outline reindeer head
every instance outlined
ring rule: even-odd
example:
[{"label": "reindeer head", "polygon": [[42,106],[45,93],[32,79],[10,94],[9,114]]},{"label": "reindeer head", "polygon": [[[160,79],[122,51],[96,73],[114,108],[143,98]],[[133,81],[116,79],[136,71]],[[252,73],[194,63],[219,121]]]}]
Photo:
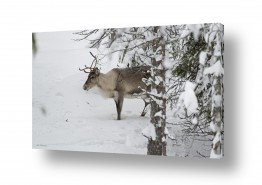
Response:
[{"label": "reindeer head", "polygon": [[[85,64],[85,68],[81,69],[79,68],[80,71],[84,71],[84,72],[89,74],[87,79],[83,87],[83,89],[87,91],[94,87],[96,85],[97,85],[99,74],[100,76],[100,70],[96,67],[97,61],[97,57],[95,56],[90,52],[90,53],[94,58],[94,59],[90,67],[87,67]],[[94,67],[93,65],[94,63]]]},{"label": "reindeer head", "polygon": [[91,70],[85,83],[83,87],[83,89],[88,91],[89,90],[95,86],[95,84],[96,86],[98,82],[98,78],[100,74],[100,70],[97,68],[95,68]]}]

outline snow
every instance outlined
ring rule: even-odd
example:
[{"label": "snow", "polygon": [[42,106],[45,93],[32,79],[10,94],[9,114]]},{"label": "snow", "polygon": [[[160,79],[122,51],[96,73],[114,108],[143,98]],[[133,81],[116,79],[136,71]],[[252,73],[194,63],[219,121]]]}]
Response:
[{"label": "snow", "polygon": [[165,74],[167,76],[165,76],[167,84],[168,83],[169,83],[170,78],[173,76],[172,73],[172,71],[171,70],[167,70]]},{"label": "snow", "polygon": [[209,41],[209,34],[207,32],[204,36],[205,42],[208,43]]},{"label": "snow", "polygon": [[152,123],[148,123],[147,127],[144,128],[142,132],[145,137],[150,138],[153,140],[157,139],[156,138],[156,134],[154,125]]},{"label": "snow", "polygon": [[157,85],[159,85],[162,81],[163,83],[163,78],[159,76],[155,76],[155,81],[153,82]]},{"label": "snow", "polygon": [[205,65],[206,55],[207,57],[207,52],[202,51],[199,56],[199,62],[201,65]]},{"label": "snow", "polygon": [[216,132],[217,130],[217,128],[213,121],[211,121],[210,124],[210,129],[213,131],[211,132]]},{"label": "snow", "polygon": [[223,155],[222,149],[220,154],[216,154],[214,150],[212,149],[210,154],[210,158],[215,159],[220,159],[223,157],[222,153]]},{"label": "snow", "polygon": [[162,115],[162,111],[159,111],[153,116],[157,117],[157,116],[161,117]]},{"label": "snow", "polygon": [[[144,117],[140,117],[144,104],[143,100],[135,99],[125,99],[122,112],[122,120],[116,120],[117,116],[114,100],[110,99],[105,99],[100,95],[99,90],[95,88],[87,92],[83,90],[83,85],[87,78],[87,74],[79,71],[78,68],[91,64],[92,59],[87,48],[88,42],[86,41],[76,42],[71,39],[75,38],[72,32],[64,32],[61,36],[59,31],[58,33],[53,33],[37,34],[38,42],[40,49],[33,61],[33,148],[59,150],[117,153],[136,154],[146,155],[148,139],[147,137],[156,138],[155,127],[150,121],[150,112]],[[173,118],[173,110],[167,107],[167,127],[165,127],[165,134],[169,136],[161,138],[168,143],[168,149],[167,154],[174,156],[196,156],[195,149],[199,149],[204,143],[192,140],[192,145],[182,141],[182,127],[180,123],[185,120],[178,118]],[[181,107],[186,108],[188,114],[198,113],[198,104],[194,90],[196,85],[190,82],[186,82],[184,90],[179,98]],[[123,64],[118,64],[120,54],[116,52],[105,57],[98,65],[103,74],[115,67],[125,67],[133,53],[126,54]],[[167,98],[165,94],[157,93],[156,89],[153,89],[151,96],[161,107],[163,103],[162,98]],[[164,67],[169,69],[174,67],[175,61],[171,61],[166,51],[164,62]],[[108,53],[112,51],[104,45],[98,49],[90,49],[94,54]],[[167,71],[166,76],[166,83],[172,76],[171,71]],[[137,40],[137,42],[131,42],[129,47],[140,44],[143,40]],[[197,124],[197,119],[195,116],[191,121],[193,124]],[[156,83],[158,84],[164,79],[157,77]],[[151,41],[152,35],[148,34],[146,39]],[[134,52],[141,53],[145,51],[135,49]],[[142,58],[146,63],[151,61],[148,59]],[[216,70],[206,69],[206,72],[211,72]],[[207,141],[207,146],[211,146],[211,141]],[[114,49],[120,47],[115,43]],[[154,116],[162,116],[160,112]],[[189,29],[189,33],[183,33],[188,34],[193,31]],[[196,30],[194,36],[198,34]],[[205,66],[201,66],[203,70]],[[202,59],[199,59],[200,64]],[[148,83],[151,83],[149,78]]]},{"label": "snow", "polygon": [[163,94],[162,93],[158,93],[157,90],[158,89],[153,88],[155,89],[152,89],[150,93],[147,94],[151,94],[150,95],[155,97],[162,98],[163,96]]},{"label": "snow", "polygon": [[191,30],[183,30],[180,36],[180,38],[184,38],[188,36],[191,32]]},{"label": "snow", "polygon": [[208,38],[208,39],[210,43],[214,40],[216,36],[216,32],[211,32]]},{"label": "snow", "polygon": [[214,146],[217,142],[221,142],[221,133],[219,132],[217,132],[213,140],[213,144]]},{"label": "snow", "polygon": [[200,24],[190,24],[186,26],[193,32],[193,36],[195,41],[198,41],[198,37],[199,37],[200,30],[202,27],[202,25]]},{"label": "snow", "polygon": [[164,132],[166,135],[169,135],[169,132],[166,126]]},{"label": "snow", "polygon": [[[140,154],[146,155],[147,151],[147,139],[142,135],[142,131],[146,126],[149,121],[149,114],[144,117],[140,117],[144,104],[143,100],[135,99],[125,99],[122,112],[122,120],[116,120],[117,116],[114,100],[110,99],[104,99],[100,94],[98,89],[93,89],[87,92],[82,89],[83,85],[87,78],[87,74],[79,71],[78,68],[91,64],[92,58],[89,53],[90,49],[86,49],[85,45],[81,44],[74,49],[69,47],[75,45],[75,41],[72,41],[73,36],[65,34],[69,39],[67,43],[74,42],[71,46],[65,46],[60,50],[48,50],[48,46],[56,45],[56,34],[43,35],[38,34],[40,50],[33,61],[33,144],[33,148],[47,149],[98,152],[117,153]],[[116,66],[116,62],[105,64],[101,68],[101,72],[106,72]],[[91,50],[95,54],[97,50]]]},{"label": "snow", "polygon": [[180,34],[180,38],[184,38],[186,37],[191,33],[193,33],[194,40],[197,41],[198,41],[198,37],[199,37],[200,30],[202,27],[202,25],[200,24],[189,24],[188,26],[187,24],[187,29],[182,31],[181,36]]},{"label": "snow", "polygon": [[185,85],[185,91],[194,91],[194,89],[196,85],[193,83],[189,81],[187,81]]},{"label": "snow", "polygon": [[[216,154],[214,149],[213,148],[211,149],[210,158],[219,159],[221,159],[223,157],[223,153],[221,149],[221,153],[217,154]],[[213,140],[213,145],[214,147],[217,142],[222,142],[221,139],[221,133],[219,132],[217,132]]]},{"label": "snow", "polygon": [[224,74],[224,70],[222,66],[220,61],[217,61],[216,63],[211,66],[212,67],[205,68],[204,72],[205,76],[207,74],[214,74],[216,76],[220,76]]},{"label": "snow", "polygon": [[158,106],[163,107],[163,103],[162,99],[159,99],[154,96],[149,97],[154,101],[155,101],[155,102]]},{"label": "snow", "polygon": [[198,123],[197,117],[194,117],[191,121],[191,123],[195,125],[196,124]]},{"label": "snow", "polygon": [[165,57],[163,63],[164,67],[167,69],[173,69],[174,63],[176,62],[174,62],[172,57],[169,57],[168,51],[167,53],[166,51]]},{"label": "snow", "polygon": [[197,98],[194,91],[195,85],[194,83],[187,81],[186,83],[184,92],[182,92],[179,98],[179,103],[177,104],[181,104],[185,106],[187,110],[188,114],[188,115],[199,112],[198,111],[197,109],[198,107],[198,103]]},{"label": "snow", "polygon": [[213,95],[212,99],[213,103],[212,102],[212,107],[221,107],[222,103],[222,96],[220,95]]},{"label": "snow", "polygon": [[217,56],[218,57],[222,55],[221,51],[222,53],[221,48],[221,41],[219,37],[216,37],[216,45],[214,47],[214,56]]}]

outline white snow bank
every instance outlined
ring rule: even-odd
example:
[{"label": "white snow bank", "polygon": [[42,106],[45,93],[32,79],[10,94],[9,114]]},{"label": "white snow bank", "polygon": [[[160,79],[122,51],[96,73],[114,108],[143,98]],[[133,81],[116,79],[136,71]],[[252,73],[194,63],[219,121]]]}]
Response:
[{"label": "white snow bank", "polygon": [[[89,52],[90,50],[96,55],[96,49],[84,49],[67,50],[71,47],[72,35],[63,34],[63,38],[68,40],[59,44],[70,44],[63,47],[65,50],[54,50],[50,51],[46,49],[47,44],[58,46],[59,41],[56,37],[57,34],[44,35],[38,34],[39,41],[38,43],[40,49],[33,61],[33,118],[33,148],[80,151],[116,153],[141,154],[146,155],[147,147],[147,140],[141,133],[146,126],[149,119],[149,113],[144,117],[140,117],[144,104],[142,100],[136,99],[125,99],[122,111],[122,120],[116,120],[117,114],[114,101],[111,99],[104,99],[96,89],[88,91],[84,91],[82,87],[86,80],[88,75],[77,69],[86,65],[90,66],[93,59]],[[105,72],[117,66],[117,60],[111,61],[102,61],[101,72]],[[79,42],[74,42],[74,44],[82,44]],[[115,58],[117,55],[110,56]]]}]

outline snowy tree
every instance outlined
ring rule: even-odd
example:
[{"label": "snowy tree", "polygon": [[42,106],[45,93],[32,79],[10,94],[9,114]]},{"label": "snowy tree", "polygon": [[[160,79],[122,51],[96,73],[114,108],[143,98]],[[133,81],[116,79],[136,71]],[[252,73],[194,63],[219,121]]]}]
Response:
[{"label": "snowy tree", "polygon": [[[223,26],[220,24],[198,24],[196,25],[156,26],[149,27],[115,28],[97,30],[85,30],[76,33],[79,37],[76,41],[88,40],[88,46],[92,48],[97,48],[101,59],[107,61],[111,60],[112,55],[118,55],[118,63],[125,67],[144,66],[150,66],[150,71],[151,77],[144,80],[148,88],[144,90],[150,102],[151,107],[150,122],[142,133],[148,140],[147,150],[148,155],[167,155],[167,138],[175,139],[168,133],[167,124],[171,124],[171,126],[179,125],[182,129],[183,137],[190,141],[188,145],[192,148],[193,142],[198,141],[202,143],[206,147],[207,143],[212,143],[212,147],[207,149],[211,150],[211,157],[222,157],[223,123],[223,59]],[[167,118],[166,113],[167,105],[174,110],[174,115],[180,119],[183,123],[166,123]],[[194,152],[202,157],[207,157],[209,154],[196,151]],[[203,151],[208,150],[204,147]]]},{"label": "snowy tree", "polygon": [[211,118],[210,127],[213,134],[213,139],[211,152],[210,157],[213,158],[219,158],[223,157],[222,141],[223,127],[224,110],[223,101],[224,100],[223,93],[224,89],[223,88],[223,78],[224,74],[223,61],[223,54],[224,48],[223,39],[224,29],[223,25],[219,24],[212,24],[208,33],[206,33],[205,37],[208,43],[209,49],[206,53],[211,56],[210,61],[209,67],[205,67],[203,74],[206,76],[210,76],[212,85],[211,94]]},{"label": "snowy tree", "polygon": [[[201,141],[205,140],[206,134],[208,132],[203,132],[202,124],[202,120],[199,120],[200,115],[202,114],[201,109],[202,107],[198,99],[198,95],[195,91],[199,85],[197,80],[200,68],[199,60],[199,56],[202,51],[206,49],[207,45],[204,38],[203,25],[183,25],[175,27],[177,32],[175,41],[172,44],[172,56],[174,61],[176,61],[174,66],[172,70],[172,84],[168,100],[171,106],[174,110],[174,116],[180,119],[177,123],[169,123],[175,125],[180,125],[183,133],[181,137],[182,141],[182,145],[186,145],[191,148],[194,141],[197,140]],[[185,154],[184,156],[189,155]]]},{"label": "snowy tree", "polygon": [[119,29],[87,30],[75,33],[83,37],[75,40],[79,41],[84,40],[89,38],[89,47],[93,48],[94,47],[99,48],[102,52],[103,57],[109,56],[114,53],[119,53],[119,63],[124,63],[128,66],[144,66],[142,65],[150,66],[151,77],[145,81],[149,89],[144,90],[150,100],[151,107],[150,122],[148,127],[143,130],[143,135],[148,138],[148,155],[166,155],[166,141],[167,137],[166,120],[166,72],[167,68],[164,64],[164,60],[166,60],[166,42],[168,41],[166,32],[166,27],[155,27],[127,28]]},{"label": "snowy tree", "polygon": [[[173,71],[172,71],[175,84],[173,87],[179,87],[171,90],[175,91],[170,98],[171,102],[176,105],[175,116],[179,116],[181,120],[184,120],[182,127],[187,139],[192,138],[192,143],[194,140],[211,142],[213,134],[214,136],[212,147],[217,146],[217,145],[221,148],[222,137],[223,133],[222,126],[220,130],[212,130],[215,117],[220,117],[223,121],[223,73],[207,73],[209,67],[215,65],[214,67],[223,72],[223,26],[220,24],[205,24],[201,25],[181,25],[177,31],[179,36],[178,37],[177,42],[173,42],[173,57],[176,62]],[[214,111],[218,108],[213,109],[214,105],[214,97],[218,97],[217,94],[220,94],[221,104],[219,111]],[[188,104],[196,104],[195,97],[197,98],[198,107],[196,112],[188,113],[189,109]],[[189,82],[196,84],[189,92],[187,87]],[[192,97],[184,98],[185,94],[189,94],[190,91]],[[221,62],[220,68],[217,63],[216,65],[217,60]],[[217,140],[220,141],[220,144],[215,144]],[[198,152],[196,152],[202,156],[206,156],[208,155],[203,155]],[[214,90],[219,87],[222,89]],[[214,84],[215,81],[218,84]],[[203,149],[204,152],[207,149]]]},{"label": "snowy tree", "polygon": [[[165,132],[166,126],[166,98],[165,75],[165,68],[163,60],[165,59],[165,44],[164,35],[161,34],[160,27],[153,27],[153,33],[154,41],[152,44],[151,48],[153,56],[151,59],[151,78],[148,79],[146,83],[150,86],[150,91],[146,93],[148,94],[151,100],[151,113],[150,118],[151,116],[150,124],[154,124],[155,136],[157,137],[151,137],[149,134],[148,136],[144,130],[143,134],[148,138],[148,155],[166,155],[166,139],[167,133]],[[153,127],[150,125],[151,129]]]},{"label": "snowy tree", "polygon": [[34,57],[35,55],[36,54],[38,49],[37,46],[36,33],[32,33],[32,49]]}]

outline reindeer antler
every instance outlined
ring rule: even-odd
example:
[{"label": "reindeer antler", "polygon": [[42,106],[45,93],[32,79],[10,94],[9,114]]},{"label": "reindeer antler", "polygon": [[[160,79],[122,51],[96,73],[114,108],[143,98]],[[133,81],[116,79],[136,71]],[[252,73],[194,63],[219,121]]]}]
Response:
[{"label": "reindeer antler", "polygon": [[85,64],[85,68],[81,69],[79,67],[79,71],[84,71],[86,73],[90,73],[90,70],[89,72],[84,70],[89,69],[91,68],[89,66],[88,68]]},{"label": "reindeer antler", "polygon": [[[96,66],[98,61],[97,60],[97,56],[93,55],[92,51],[91,53],[90,51],[91,56],[95,59],[92,61],[92,63],[90,67],[87,67],[85,64],[85,68],[81,69],[79,68],[80,71],[84,71],[86,73],[90,73]],[[86,69],[89,69],[91,71],[86,71]],[[94,61],[95,63],[94,67],[93,68]]]},{"label": "reindeer antler", "polygon": [[[91,69],[96,67],[98,61],[97,60],[97,56],[93,55],[91,51],[90,53],[91,55],[94,59],[92,63],[90,69],[91,67]],[[95,61],[95,66],[93,68],[92,66]]]}]

